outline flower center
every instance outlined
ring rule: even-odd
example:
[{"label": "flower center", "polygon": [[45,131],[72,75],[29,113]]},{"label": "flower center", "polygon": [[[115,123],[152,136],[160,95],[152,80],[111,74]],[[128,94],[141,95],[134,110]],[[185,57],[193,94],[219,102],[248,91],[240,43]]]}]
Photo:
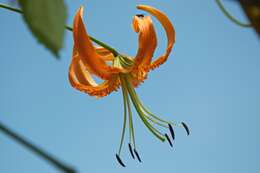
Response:
[{"label": "flower center", "polygon": [[117,56],[116,56],[113,62],[113,67],[124,68],[122,69],[127,69],[131,68],[134,64],[134,61],[128,57],[127,56],[119,55]]}]

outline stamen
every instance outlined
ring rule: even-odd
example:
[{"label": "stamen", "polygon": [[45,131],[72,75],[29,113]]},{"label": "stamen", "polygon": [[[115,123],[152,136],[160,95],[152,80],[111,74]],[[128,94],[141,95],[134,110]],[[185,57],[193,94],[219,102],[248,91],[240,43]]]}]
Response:
[{"label": "stamen", "polygon": [[124,89],[124,90],[126,93],[127,103],[129,118],[129,130],[130,136],[129,134],[130,139],[130,143],[132,141],[135,149],[136,147],[135,142],[135,138],[133,125],[132,114],[130,103],[129,97],[127,92],[125,91],[128,89]]},{"label": "stamen", "polygon": [[159,122],[158,122],[152,118],[148,116],[145,116],[147,119],[158,125],[162,127],[168,128],[168,126]]},{"label": "stamen", "polygon": [[136,94],[133,88],[128,80],[127,76],[123,76],[122,74],[122,86],[123,84],[125,88],[126,86],[129,94],[130,94],[130,99],[131,97],[132,102],[134,105],[139,116],[148,129],[159,139],[162,141],[165,141],[165,139],[164,135],[163,135],[156,129],[145,119],[145,115],[144,114],[139,106],[139,104],[137,102]]},{"label": "stamen", "polygon": [[144,17],[144,14],[136,14],[137,17],[142,17],[140,18]]},{"label": "stamen", "polygon": [[171,147],[173,147],[172,143],[168,135],[166,133],[165,136]]},{"label": "stamen", "polygon": [[142,162],[138,153],[135,148],[134,151],[134,152],[137,157],[138,161],[141,163]]},{"label": "stamen", "polygon": [[125,93],[122,87],[123,98],[124,102],[124,113],[123,128],[121,138],[119,150],[118,152],[119,154],[120,155],[124,139],[126,126],[127,112],[126,107],[126,103],[127,101]]},{"label": "stamen", "polygon": [[131,67],[134,63],[133,60],[132,60],[129,58],[125,56],[119,55],[121,56],[118,56],[119,61],[122,67],[127,68]]},{"label": "stamen", "polygon": [[170,125],[172,124],[168,124],[171,135],[173,140],[175,140],[175,134],[172,126]]},{"label": "stamen", "polygon": [[136,96],[138,103],[141,107],[147,114],[151,116],[155,119],[163,123],[175,125],[173,126],[181,126],[179,124],[172,122],[167,121],[162,119],[158,117],[152,113],[145,107],[141,101],[138,96]]},{"label": "stamen", "polygon": [[118,154],[116,154],[116,158],[118,162],[122,167],[126,167],[124,163],[122,161]]},{"label": "stamen", "polygon": [[130,143],[128,144],[129,150],[133,159],[135,159],[135,156],[134,156],[131,144]]},{"label": "stamen", "polygon": [[188,136],[190,133],[190,131],[187,125],[183,122],[181,122],[181,123],[185,129],[187,133]]}]

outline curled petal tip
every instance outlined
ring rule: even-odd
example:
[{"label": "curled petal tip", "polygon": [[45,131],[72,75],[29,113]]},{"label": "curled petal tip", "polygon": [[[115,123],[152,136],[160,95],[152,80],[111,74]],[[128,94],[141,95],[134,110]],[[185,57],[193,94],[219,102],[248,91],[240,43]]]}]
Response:
[{"label": "curled petal tip", "polygon": [[79,11],[82,12],[84,11],[84,6],[82,4],[79,8]]},{"label": "curled petal tip", "polygon": [[166,32],[167,38],[167,47],[164,54],[151,63],[150,68],[153,69],[158,67],[166,61],[172,49],[173,45],[175,42],[175,30],[171,22],[167,16],[164,13],[157,9],[153,7],[146,5],[138,5],[137,8],[141,10],[145,11],[149,13],[158,19],[161,24]]},{"label": "curled petal tip", "polygon": [[145,7],[149,7],[149,6],[141,4],[136,6],[137,9],[141,9]]},{"label": "curled petal tip", "polygon": [[81,18],[82,18],[84,11],[84,6],[82,4],[78,9],[76,13],[78,16],[79,14]]}]

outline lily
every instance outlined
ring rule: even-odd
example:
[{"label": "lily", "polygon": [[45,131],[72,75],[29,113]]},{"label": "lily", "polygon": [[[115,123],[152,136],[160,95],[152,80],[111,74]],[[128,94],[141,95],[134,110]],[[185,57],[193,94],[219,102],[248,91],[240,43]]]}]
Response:
[{"label": "lily", "polygon": [[[72,61],[69,68],[69,80],[72,87],[91,96],[95,96],[99,98],[106,96],[121,87],[123,96],[124,117],[122,134],[118,151],[115,157],[124,168],[125,166],[120,156],[124,140],[127,121],[128,118],[129,138],[128,147],[131,155],[134,159],[137,158],[141,163],[141,158],[137,151],[137,147],[135,141],[135,135],[132,117],[131,103],[132,103],[141,120],[150,132],[157,138],[162,141],[167,140],[172,147],[172,142],[167,133],[162,133],[158,127],[169,129],[173,141],[176,138],[173,130],[173,126],[180,126],[184,127],[188,135],[190,134],[188,127],[184,122],[178,123],[166,121],[153,114],[148,108],[143,105],[135,90],[136,87],[143,83],[150,71],[158,67],[166,61],[171,51],[175,41],[175,31],[173,26],[167,16],[157,9],[146,5],[138,5],[137,8],[147,12],[156,18],[161,24],[166,32],[167,38],[167,47],[164,54],[154,60],[152,58],[157,45],[157,39],[155,30],[152,21],[151,16],[146,16],[142,14],[136,15],[133,17],[132,26],[134,31],[138,33],[138,49],[135,57],[128,56],[118,53],[109,47],[98,47],[93,45],[84,25],[83,18],[83,7],[79,8],[75,16],[73,26],[73,31],[74,45],[72,57]],[[93,76],[94,75],[105,81],[99,84],[94,81]]]}]

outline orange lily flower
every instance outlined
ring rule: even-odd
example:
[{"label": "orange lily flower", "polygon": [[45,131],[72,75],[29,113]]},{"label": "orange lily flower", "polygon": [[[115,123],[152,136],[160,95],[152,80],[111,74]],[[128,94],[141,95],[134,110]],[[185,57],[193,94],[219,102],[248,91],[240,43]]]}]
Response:
[{"label": "orange lily flower", "polygon": [[[74,45],[71,65],[69,68],[69,81],[74,88],[90,95],[90,96],[103,97],[118,89],[121,85],[123,95],[124,105],[124,118],[122,135],[119,150],[115,157],[122,166],[125,166],[120,157],[121,150],[125,134],[127,117],[129,121],[129,136],[130,140],[128,146],[133,159],[136,156],[141,163],[141,160],[136,148],[132,118],[131,101],[134,106],[140,118],[145,125],[156,137],[162,141],[167,140],[172,147],[172,143],[168,135],[161,132],[153,125],[157,125],[164,128],[169,128],[172,139],[175,139],[173,128],[172,126],[183,126],[189,136],[189,130],[186,124],[182,122],[180,124],[169,122],[159,118],[149,111],[141,102],[134,88],[141,84],[147,77],[148,72],[158,67],[166,61],[172,49],[175,39],[175,30],[167,16],[158,10],[152,7],[144,5],[138,5],[137,8],[145,11],[157,18],[166,32],[167,38],[167,47],[165,53],[157,59],[152,60],[153,55],[157,45],[157,40],[155,30],[150,16],[136,15],[133,18],[132,26],[134,31],[138,33],[139,41],[138,39],[139,46],[135,57],[126,56],[110,50],[104,47],[97,47],[93,45],[86,31],[83,21],[83,7],[80,7],[76,14],[74,19],[73,30]],[[97,84],[91,76],[94,75],[104,80],[101,84]]]}]

